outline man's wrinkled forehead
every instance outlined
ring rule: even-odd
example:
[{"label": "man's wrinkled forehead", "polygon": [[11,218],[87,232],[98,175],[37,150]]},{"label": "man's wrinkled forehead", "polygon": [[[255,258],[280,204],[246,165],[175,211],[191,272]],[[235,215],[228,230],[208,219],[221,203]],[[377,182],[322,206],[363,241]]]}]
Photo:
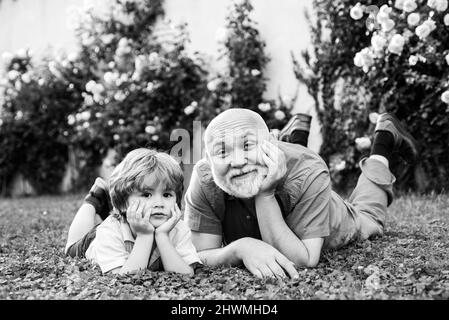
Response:
[{"label": "man's wrinkled forehead", "polygon": [[227,140],[250,135],[255,137],[260,141],[266,139],[268,136],[269,131],[264,121],[257,113],[243,109],[232,109],[221,114],[210,123],[206,130],[205,137],[205,143],[208,144],[215,140]]}]

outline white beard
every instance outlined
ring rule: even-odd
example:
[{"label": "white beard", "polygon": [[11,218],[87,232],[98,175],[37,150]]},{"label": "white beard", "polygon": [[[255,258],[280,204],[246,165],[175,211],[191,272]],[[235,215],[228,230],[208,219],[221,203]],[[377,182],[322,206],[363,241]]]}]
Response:
[{"label": "white beard", "polygon": [[248,177],[242,179],[237,181],[231,178],[242,171],[235,169],[229,171],[224,178],[217,175],[215,171],[213,164],[211,168],[213,178],[218,187],[228,194],[237,198],[251,198],[255,196],[259,193],[262,183],[266,176],[267,172],[267,168],[259,165],[248,165],[245,167],[245,171],[258,170],[253,174],[248,174]]}]

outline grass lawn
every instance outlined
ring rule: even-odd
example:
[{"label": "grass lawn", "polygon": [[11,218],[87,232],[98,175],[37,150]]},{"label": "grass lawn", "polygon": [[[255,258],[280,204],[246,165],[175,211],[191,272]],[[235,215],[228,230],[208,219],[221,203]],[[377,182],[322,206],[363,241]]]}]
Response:
[{"label": "grass lawn", "polygon": [[0,199],[0,299],[449,299],[449,197],[445,195],[416,196],[410,195],[397,199],[390,208],[385,236],[354,245],[338,251],[325,253],[316,269],[299,269],[300,280],[260,280],[253,277],[243,268],[203,268],[193,277],[170,273],[150,272],[132,276],[103,275],[87,261],[64,257],[62,253],[69,225],[82,200],[82,195],[59,197],[44,197],[17,199]]}]

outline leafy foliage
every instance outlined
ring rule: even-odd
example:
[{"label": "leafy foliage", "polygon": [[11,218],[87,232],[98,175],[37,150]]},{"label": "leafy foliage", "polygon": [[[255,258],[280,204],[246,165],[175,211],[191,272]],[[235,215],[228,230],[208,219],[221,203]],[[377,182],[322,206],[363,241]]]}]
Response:
[{"label": "leafy foliage", "polygon": [[218,72],[215,78],[208,83],[208,88],[211,94],[206,97],[208,107],[199,117],[206,120],[228,108],[243,108],[252,110],[260,114],[265,120],[270,129],[281,129],[291,117],[291,110],[295,101],[281,101],[268,100],[263,97],[266,90],[266,80],[264,73],[266,66],[270,59],[265,52],[265,43],[257,29],[256,22],[250,17],[254,9],[250,0],[233,1],[226,19],[225,29],[221,30],[221,37],[219,41],[222,46],[220,50],[221,59],[226,66],[224,72]]},{"label": "leafy foliage", "polygon": [[[447,120],[447,107],[441,100],[441,94],[447,86],[448,73],[444,58],[448,51],[448,29],[443,22],[444,12],[434,12],[433,17],[438,27],[427,39],[421,40],[407,21],[407,14],[396,6],[400,1],[389,2],[385,1],[359,1],[365,7],[365,19],[352,19],[350,13],[357,1],[340,0],[331,2],[316,0],[313,5],[317,18],[315,22],[311,22],[312,40],[314,48],[314,59],[304,52],[303,61],[306,66],[296,61],[296,74],[299,80],[307,84],[309,91],[315,99],[319,118],[322,125],[323,143],[321,154],[329,162],[337,187],[344,188],[352,183],[357,176],[358,160],[369,150],[361,150],[355,142],[356,138],[371,136],[374,126],[368,117],[377,113],[391,112],[403,121],[418,141],[421,151],[421,165],[405,170],[402,162],[394,163],[392,168],[400,178],[402,188],[434,189],[439,190],[447,188],[447,179],[443,178],[448,170],[448,154],[449,124]],[[360,64],[355,55],[370,46],[374,35],[385,37],[388,48],[383,49],[382,54],[376,53],[370,65],[364,66],[366,73],[353,64]],[[388,19],[393,21],[394,28],[388,32],[374,28],[371,24],[381,20],[378,10],[368,15],[370,4],[379,8],[388,3],[392,7]],[[390,42],[395,34],[403,35],[407,40],[399,55],[394,52],[395,47]],[[431,9],[422,1],[418,1],[417,12],[423,21],[429,17]],[[419,62],[414,64],[408,59],[411,55],[419,56]]]},{"label": "leafy foliage", "polygon": [[68,148],[64,141],[64,132],[69,129],[66,120],[68,114],[76,108],[76,102],[80,103],[80,96],[73,87],[56,80],[45,66],[34,67],[31,63],[31,57],[28,51],[25,51],[9,60],[6,66],[8,78],[3,81],[1,90],[4,91],[3,106],[0,110],[0,144],[2,151],[0,157],[0,183],[4,192],[14,173],[18,170],[27,177],[32,186],[44,193],[55,193],[58,189],[58,185],[62,179],[67,161]]}]

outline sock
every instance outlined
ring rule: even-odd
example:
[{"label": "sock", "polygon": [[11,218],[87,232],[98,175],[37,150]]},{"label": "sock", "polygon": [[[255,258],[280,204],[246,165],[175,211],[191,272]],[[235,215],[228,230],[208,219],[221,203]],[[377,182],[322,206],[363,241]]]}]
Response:
[{"label": "sock", "polygon": [[301,145],[307,147],[308,141],[309,132],[308,131],[300,130],[297,130],[293,131],[288,142]]},{"label": "sock", "polygon": [[390,161],[390,157],[393,151],[394,147],[394,138],[392,134],[390,132],[386,131],[378,131],[375,135],[374,140],[371,151],[371,155],[379,155],[384,157],[388,160]]}]

